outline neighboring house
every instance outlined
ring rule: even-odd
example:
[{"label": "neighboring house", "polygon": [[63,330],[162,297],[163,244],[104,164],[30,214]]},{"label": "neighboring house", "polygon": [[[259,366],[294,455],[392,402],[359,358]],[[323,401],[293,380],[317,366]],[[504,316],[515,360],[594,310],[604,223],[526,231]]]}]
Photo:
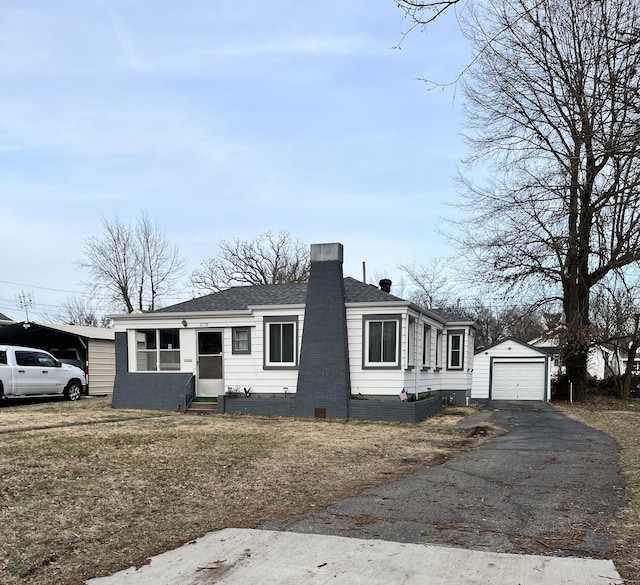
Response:
[{"label": "neighboring house", "polygon": [[61,361],[78,366],[88,373],[88,394],[112,394],[115,375],[115,334],[113,329],[59,324],[44,324],[32,322],[20,322],[0,328],[0,343],[32,347],[47,350]]},{"label": "neighboring house", "polygon": [[[640,374],[640,356],[637,355],[633,362],[632,367],[632,374],[636,376]],[[626,351],[622,358],[622,368],[621,373],[625,372],[629,361]]]},{"label": "neighboring house", "polygon": [[342,275],[342,244],[320,244],[311,246],[311,269],[309,283],[236,287],[148,313],[112,316],[116,332],[116,379],[112,406],[184,410],[193,397],[218,397],[218,412],[243,412],[336,418],[362,418],[392,420],[419,420],[428,416],[427,407],[444,401],[466,405],[470,395],[475,331],[471,321],[419,306],[388,293],[391,281],[381,281],[382,289]]},{"label": "neighboring house", "polygon": [[[623,371],[623,365],[618,353],[611,348],[604,345],[594,344],[589,349],[587,360],[587,371],[589,375],[596,379],[601,380],[612,375],[616,375]],[[551,371],[552,377],[557,378],[557,376],[565,373],[565,367],[562,361],[559,346],[559,339],[557,335],[552,335],[548,334],[530,341],[530,345],[543,349],[553,357],[553,361]]]},{"label": "neighboring house", "polygon": [[508,337],[475,352],[471,399],[509,400],[527,400],[546,401],[550,400],[552,357],[544,348],[536,347],[512,337]]}]

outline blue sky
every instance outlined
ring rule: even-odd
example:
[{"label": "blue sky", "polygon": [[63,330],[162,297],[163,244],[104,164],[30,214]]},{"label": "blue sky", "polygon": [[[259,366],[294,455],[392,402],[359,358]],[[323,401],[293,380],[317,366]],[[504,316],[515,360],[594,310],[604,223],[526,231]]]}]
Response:
[{"label": "blue sky", "polygon": [[460,136],[462,101],[452,90],[430,90],[417,77],[450,82],[467,61],[468,49],[451,16],[438,22],[425,35],[415,30],[394,50],[410,26],[392,0],[325,0],[316,3],[287,0],[31,0],[27,2],[3,2],[0,29],[0,228],[5,250],[0,261],[0,312],[23,320],[15,299],[22,291],[33,294],[32,319],[53,313],[71,293],[83,293],[86,276],[76,265],[84,238],[102,233],[102,217],[133,222],[143,209],[179,247],[191,272],[203,259],[216,255],[219,239],[247,238],[282,229],[309,243],[340,242],[345,246],[345,274],[361,278],[364,260],[369,274],[387,274],[396,282],[402,281],[398,263],[428,263],[431,258],[454,253],[438,231],[446,226],[441,218],[456,214],[447,204],[458,199],[452,177],[466,150]]}]

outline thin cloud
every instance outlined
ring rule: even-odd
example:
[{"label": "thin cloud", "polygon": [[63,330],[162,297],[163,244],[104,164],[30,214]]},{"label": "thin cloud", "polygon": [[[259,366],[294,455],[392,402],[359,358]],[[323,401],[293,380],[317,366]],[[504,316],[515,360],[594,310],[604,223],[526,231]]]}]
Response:
[{"label": "thin cloud", "polygon": [[113,30],[116,41],[126,58],[128,64],[133,71],[139,72],[143,72],[143,67],[133,42],[133,38],[121,23],[111,5],[105,0],[96,0],[97,5],[102,8],[109,24]]}]

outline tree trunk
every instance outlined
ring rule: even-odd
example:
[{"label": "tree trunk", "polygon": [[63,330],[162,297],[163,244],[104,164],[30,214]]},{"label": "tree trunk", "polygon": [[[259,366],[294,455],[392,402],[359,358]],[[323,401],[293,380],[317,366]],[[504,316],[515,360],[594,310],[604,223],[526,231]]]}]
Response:
[{"label": "tree trunk", "polygon": [[566,330],[564,335],[563,352],[566,368],[567,377],[572,386],[574,399],[578,401],[586,401],[587,393],[587,364],[589,348],[591,342],[589,312],[589,287],[584,284],[588,273],[586,258],[578,252],[567,263],[569,277],[564,281],[564,307],[566,322]]},{"label": "tree trunk", "polygon": [[634,332],[632,341],[627,351],[627,365],[624,374],[622,386],[620,389],[619,398],[623,400],[630,400],[630,390],[634,363],[640,344],[639,330],[640,326],[640,315],[636,314],[634,316]]}]

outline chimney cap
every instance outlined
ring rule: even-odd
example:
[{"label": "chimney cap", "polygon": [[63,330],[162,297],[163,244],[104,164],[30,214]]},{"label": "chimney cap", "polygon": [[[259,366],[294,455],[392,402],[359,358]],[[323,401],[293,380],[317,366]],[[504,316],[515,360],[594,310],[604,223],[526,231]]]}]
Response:
[{"label": "chimney cap", "polygon": [[384,278],[386,279],[381,279],[379,282],[380,289],[385,292],[390,293],[392,282],[390,279]]},{"label": "chimney cap", "polygon": [[312,244],[310,248],[310,258],[312,262],[323,261],[336,261],[343,262],[343,246],[339,243],[326,243],[322,244]]}]

